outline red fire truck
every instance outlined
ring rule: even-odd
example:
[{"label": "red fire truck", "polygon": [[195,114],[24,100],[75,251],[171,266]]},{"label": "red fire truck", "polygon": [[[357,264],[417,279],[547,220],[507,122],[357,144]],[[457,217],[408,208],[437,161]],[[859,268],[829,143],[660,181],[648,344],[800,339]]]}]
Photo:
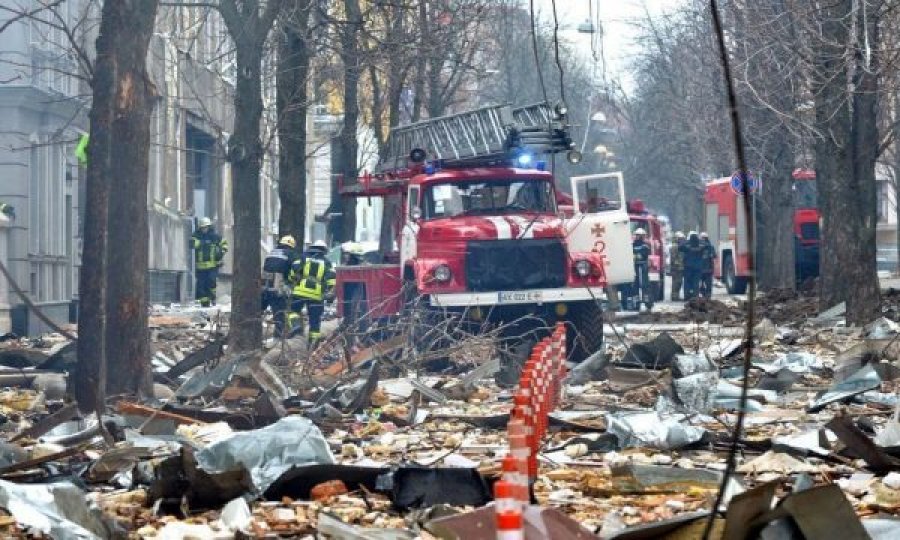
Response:
[{"label": "red fire truck", "polygon": [[[715,277],[722,280],[730,294],[741,294],[745,292],[749,276],[746,219],[743,199],[733,187],[731,177],[724,177],[708,182],[705,192],[705,226],[711,240],[715,243],[718,255]],[[819,230],[820,216],[817,206],[815,172],[807,169],[796,169],[793,173],[794,214],[793,227],[795,242],[795,268],[798,281],[819,276]]]},{"label": "red fire truck", "polygon": [[572,342],[577,356],[591,353],[602,344],[602,324],[598,301],[606,284],[630,283],[633,279],[629,224],[621,173],[599,174],[572,178],[573,207],[569,218],[557,205],[555,179],[538,156],[570,151],[570,162],[581,157],[573,152],[564,110],[543,104],[525,107],[494,106],[396,128],[391,131],[386,154],[373,174],[364,174],[356,184],[342,189],[343,196],[400,198],[402,211],[392,218],[398,250],[384,255],[384,264],[337,267],[338,312],[347,320],[393,316],[416,301],[432,311],[476,321],[481,325],[524,320],[568,321],[580,339]]}]

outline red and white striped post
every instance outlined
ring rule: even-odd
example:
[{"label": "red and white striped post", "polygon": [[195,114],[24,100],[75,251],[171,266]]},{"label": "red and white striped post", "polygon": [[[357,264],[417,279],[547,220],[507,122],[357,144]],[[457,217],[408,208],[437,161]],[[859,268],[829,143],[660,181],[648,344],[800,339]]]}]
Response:
[{"label": "red and white striped post", "polygon": [[524,540],[524,525],[522,504],[515,496],[516,486],[504,480],[498,480],[494,485],[494,491],[497,540]]}]

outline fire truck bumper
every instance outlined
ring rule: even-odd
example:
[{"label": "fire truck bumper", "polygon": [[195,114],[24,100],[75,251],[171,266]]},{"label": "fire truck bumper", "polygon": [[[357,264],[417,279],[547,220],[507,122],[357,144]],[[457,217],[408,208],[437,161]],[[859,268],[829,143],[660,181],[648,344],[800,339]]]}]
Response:
[{"label": "fire truck bumper", "polygon": [[540,304],[590,300],[603,297],[604,292],[602,288],[594,288],[574,287],[570,288],[540,289],[513,291],[434,294],[429,297],[431,305],[437,307],[456,307],[528,304]]}]

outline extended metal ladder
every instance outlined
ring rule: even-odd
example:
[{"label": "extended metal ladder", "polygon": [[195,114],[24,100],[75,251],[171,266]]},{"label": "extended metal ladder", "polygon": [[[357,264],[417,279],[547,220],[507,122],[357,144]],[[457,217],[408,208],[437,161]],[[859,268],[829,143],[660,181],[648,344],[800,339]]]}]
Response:
[{"label": "extended metal ladder", "polygon": [[559,115],[544,102],[514,109],[508,105],[490,106],[462,113],[435,118],[391,129],[385,157],[377,166],[377,172],[407,167],[410,159],[410,152],[414,149],[424,150],[427,159],[440,160],[446,163],[499,159],[512,156],[518,148],[535,154],[554,153],[572,149],[572,143],[564,116]]}]

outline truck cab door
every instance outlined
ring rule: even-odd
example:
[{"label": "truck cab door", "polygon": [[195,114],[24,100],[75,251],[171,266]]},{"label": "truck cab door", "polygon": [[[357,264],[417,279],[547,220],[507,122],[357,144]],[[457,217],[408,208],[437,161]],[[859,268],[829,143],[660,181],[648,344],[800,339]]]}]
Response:
[{"label": "truck cab door", "polygon": [[607,283],[613,285],[634,282],[634,268],[632,248],[632,238],[625,198],[623,177],[620,172],[575,177],[571,178],[574,210],[574,216],[565,220],[569,248],[572,253],[596,252],[602,256]]},{"label": "truck cab door", "polygon": [[421,210],[419,198],[420,190],[419,186],[411,186],[408,190],[408,195],[406,199],[406,204],[404,209],[405,215],[403,222],[401,237],[400,253],[401,257],[401,267],[405,266],[406,262],[415,258],[417,254],[417,236],[419,227],[413,214],[415,210],[421,213]]}]

